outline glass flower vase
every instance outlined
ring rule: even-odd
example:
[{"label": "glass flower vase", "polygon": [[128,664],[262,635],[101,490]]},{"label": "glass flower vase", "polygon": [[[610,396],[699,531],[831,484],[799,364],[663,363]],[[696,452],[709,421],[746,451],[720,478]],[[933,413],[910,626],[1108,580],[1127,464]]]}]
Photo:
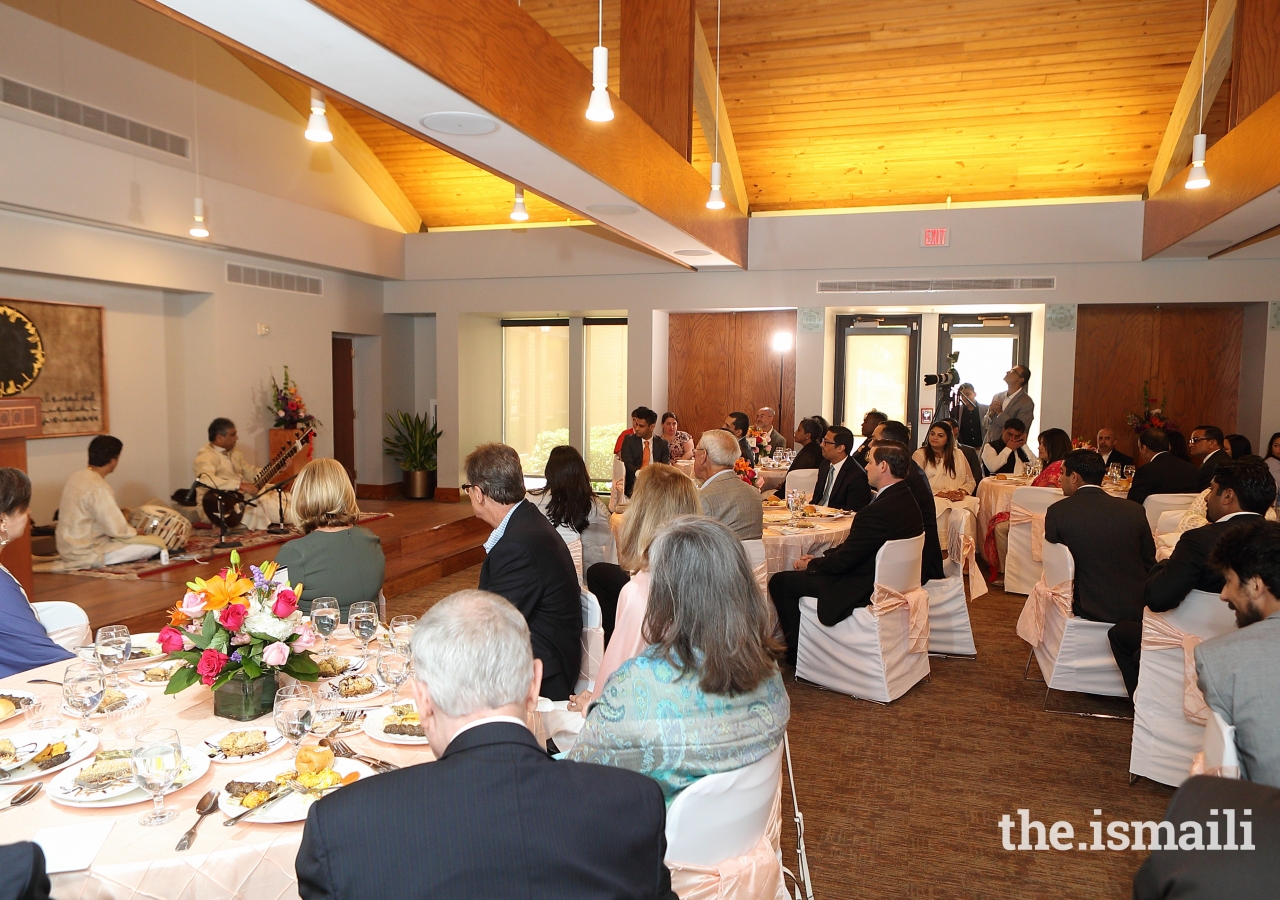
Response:
[{"label": "glass flower vase", "polygon": [[213,691],[215,716],[236,721],[249,721],[271,713],[273,709],[277,687],[277,680],[275,671],[267,672],[257,678],[251,679],[240,669],[226,683]]}]

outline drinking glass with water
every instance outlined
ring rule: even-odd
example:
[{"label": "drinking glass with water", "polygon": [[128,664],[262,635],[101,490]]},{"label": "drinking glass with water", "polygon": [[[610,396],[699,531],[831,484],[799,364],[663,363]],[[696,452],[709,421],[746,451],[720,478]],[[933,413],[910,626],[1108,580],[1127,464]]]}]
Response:
[{"label": "drinking glass with water", "polygon": [[123,625],[113,625],[98,629],[95,644],[95,652],[102,667],[111,673],[112,686],[120,687],[119,669],[131,656],[131,637],[129,629]]},{"label": "drinking glass with water", "polygon": [[310,620],[315,631],[323,637],[322,656],[327,656],[331,655],[329,639],[339,623],[340,611],[338,599],[330,597],[321,597],[312,601],[311,605]]},{"label": "drinking glass with water", "polygon": [[390,648],[384,648],[379,654],[377,665],[377,672],[382,679],[393,687],[392,704],[399,703],[399,692],[401,685],[408,679],[412,666],[412,662],[408,646],[397,642]]},{"label": "drinking glass with water", "polygon": [[351,631],[361,642],[362,655],[367,654],[369,642],[375,637],[379,623],[376,604],[370,601],[363,601],[352,604],[348,618],[348,625]]},{"label": "drinking glass with water", "polygon": [[165,823],[178,815],[177,809],[165,809],[163,795],[172,785],[181,770],[183,761],[181,743],[176,730],[167,728],[152,728],[138,735],[134,740],[131,764],[135,782],[153,797],[153,809],[138,821],[144,826],[155,826]]},{"label": "drinking glass with water", "polygon": [[275,726],[280,733],[293,744],[295,759],[303,738],[310,732],[315,713],[315,699],[307,688],[299,684],[293,684],[279,690],[276,696],[273,716]]},{"label": "drinking glass with water", "polygon": [[100,730],[91,724],[89,717],[101,704],[106,688],[104,676],[101,668],[96,663],[80,662],[69,665],[64,672],[63,687],[63,699],[66,706],[75,713],[80,714],[82,718],[80,730],[90,733],[96,733]]}]

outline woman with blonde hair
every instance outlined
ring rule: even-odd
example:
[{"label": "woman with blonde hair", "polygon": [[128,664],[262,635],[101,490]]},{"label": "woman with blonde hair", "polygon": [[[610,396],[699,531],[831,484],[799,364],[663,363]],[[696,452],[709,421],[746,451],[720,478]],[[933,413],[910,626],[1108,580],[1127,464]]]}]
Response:
[{"label": "woman with blonde hair", "polygon": [[335,459],[316,459],[306,465],[296,478],[292,492],[290,518],[304,532],[304,537],[286,543],[277,555],[277,564],[288,569],[290,582],[304,584],[299,606],[308,615],[312,599],[331,596],[339,601],[342,620],[346,620],[351,604],[361,601],[376,601],[381,590],[385,571],[385,559],[378,537],[368,530],[357,526],[359,514],[354,488],[343,466]]}]

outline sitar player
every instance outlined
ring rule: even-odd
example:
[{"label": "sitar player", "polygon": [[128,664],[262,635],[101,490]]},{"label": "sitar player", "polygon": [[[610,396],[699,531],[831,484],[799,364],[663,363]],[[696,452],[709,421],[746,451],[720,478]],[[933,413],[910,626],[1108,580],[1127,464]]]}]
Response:
[{"label": "sitar player", "polygon": [[[236,426],[230,419],[220,417],[212,421],[208,428],[209,442],[197,452],[192,466],[197,486],[196,508],[201,521],[209,522],[203,507],[203,499],[209,487],[225,491],[240,491],[247,500],[260,492],[253,482],[262,469],[250,465],[236,448],[238,437]],[[272,523],[280,521],[279,504],[274,497],[265,497],[246,507],[240,524],[248,529],[260,530]]]}]

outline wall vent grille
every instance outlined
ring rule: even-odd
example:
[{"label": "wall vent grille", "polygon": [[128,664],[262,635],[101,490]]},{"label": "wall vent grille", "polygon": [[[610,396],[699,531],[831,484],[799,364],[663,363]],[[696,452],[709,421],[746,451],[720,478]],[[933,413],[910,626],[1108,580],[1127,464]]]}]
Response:
[{"label": "wall vent grille", "polygon": [[228,263],[226,274],[228,282],[278,290],[316,295],[323,295],[323,279]]},{"label": "wall vent grille", "polygon": [[0,98],[4,103],[110,135],[184,158],[188,157],[189,147],[188,139],[102,110],[95,107],[6,78],[0,78]]},{"label": "wall vent grille", "polygon": [[817,293],[887,293],[904,292],[915,293],[971,291],[1024,290],[1056,290],[1056,277],[1028,277],[1024,278],[976,278],[921,280],[825,281],[817,281]]}]

